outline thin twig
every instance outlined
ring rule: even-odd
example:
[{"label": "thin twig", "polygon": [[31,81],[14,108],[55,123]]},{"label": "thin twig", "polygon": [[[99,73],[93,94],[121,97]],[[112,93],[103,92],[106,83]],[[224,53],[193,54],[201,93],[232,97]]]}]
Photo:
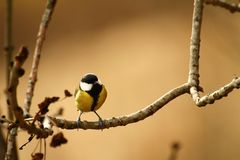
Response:
[{"label": "thin twig", "polygon": [[231,13],[240,12],[240,4],[238,3],[232,3],[228,2],[225,0],[204,0],[205,3],[208,4],[215,6],[218,6],[226,9],[230,11]]},{"label": "thin twig", "polygon": [[[81,121],[80,126],[79,128],[86,129],[106,129],[111,127],[124,126],[131,123],[135,123],[144,119],[152,115],[168,103],[177,97],[181,95],[189,92],[189,90],[190,86],[188,84],[184,84],[180,86],[171,90],[154,102],[148,106],[134,113],[127,115],[126,115],[119,117],[114,117],[110,119],[104,120],[103,121],[104,125],[102,126],[97,122],[93,122]],[[64,129],[77,129],[78,127],[77,122],[75,121],[70,121],[57,118],[53,117],[48,117],[55,123],[53,124],[58,126],[57,127]]]},{"label": "thin twig", "polygon": [[22,145],[20,145],[22,146],[18,149],[23,150],[24,147],[32,141],[35,136],[36,135],[31,134],[33,135],[29,135],[31,136],[29,137],[27,142]]},{"label": "thin twig", "polygon": [[208,104],[211,104],[215,102],[215,100],[218,100],[222,98],[227,96],[228,94],[229,93],[233,91],[235,89],[239,89],[240,87],[240,78],[238,77],[237,77],[233,79],[230,83],[210,94],[202,97],[200,98],[196,101],[196,105],[200,107],[205,106]]},{"label": "thin twig", "polygon": [[192,22],[192,31],[190,45],[190,54],[189,73],[188,82],[191,86],[190,94],[191,92],[192,97],[195,102],[199,99],[199,95],[198,91],[199,87],[199,60],[200,42],[200,35],[202,19],[203,9],[203,0],[195,0],[194,2],[194,6]]},{"label": "thin twig", "polygon": [[55,6],[57,0],[48,0],[47,3],[46,8],[42,17],[42,21],[41,21],[37,37],[37,39],[34,53],[33,58],[32,68],[30,72],[27,90],[25,99],[24,104],[24,110],[25,114],[28,114],[30,109],[31,104],[34,92],[35,85],[37,80],[37,75],[40,58],[44,41],[46,36],[46,32],[48,27],[48,25],[51,19],[52,14],[54,10]]},{"label": "thin twig", "polygon": [[12,156],[14,156],[13,154],[15,149],[16,143],[15,138],[17,134],[17,128],[12,128],[10,131],[7,142],[7,150],[5,156],[5,160],[11,160],[16,159]]}]

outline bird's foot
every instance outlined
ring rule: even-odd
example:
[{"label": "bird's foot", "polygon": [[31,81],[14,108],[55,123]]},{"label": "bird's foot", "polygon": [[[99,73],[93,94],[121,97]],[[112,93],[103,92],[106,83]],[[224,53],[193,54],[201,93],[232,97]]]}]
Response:
[{"label": "bird's foot", "polygon": [[103,131],[104,127],[104,122],[100,117],[99,120],[99,126],[102,131]]},{"label": "bird's foot", "polygon": [[99,120],[99,127],[102,131],[104,128],[104,123],[102,119],[95,110],[94,113],[98,116]]},{"label": "bird's foot", "polygon": [[77,125],[77,129],[80,128],[81,124],[81,120],[78,116],[78,119],[76,121]]}]

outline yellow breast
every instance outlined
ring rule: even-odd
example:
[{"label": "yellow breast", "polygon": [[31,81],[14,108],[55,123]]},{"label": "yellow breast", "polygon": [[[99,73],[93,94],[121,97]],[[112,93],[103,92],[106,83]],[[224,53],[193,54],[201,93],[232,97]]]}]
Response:
[{"label": "yellow breast", "polygon": [[[81,110],[83,112],[90,112],[92,107],[93,101],[94,101],[93,97],[92,97],[86,92],[78,89],[78,90],[75,95],[75,104],[79,110]],[[107,92],[104,86],[103,86],[96,103],[96,107],[95,105],[94,110],[98,110],[102,105],[105,101],[107,96]]]}]

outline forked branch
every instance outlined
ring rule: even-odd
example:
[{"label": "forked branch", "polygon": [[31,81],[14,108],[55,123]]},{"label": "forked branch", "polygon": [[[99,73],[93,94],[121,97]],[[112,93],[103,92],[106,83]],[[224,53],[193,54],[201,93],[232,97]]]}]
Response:
[{"label": "forked branch", "polygon": [[200,97],[199,90],[200,86],[199,85],[199,65],[200,45],[200,35],[201,27],[203,12],[203,0],[195,0],[194,3],[194,7],[192,25],[192,29],[190,47],[190,54],[189,75],[188,82],[190,85],[190,92],[193,100],[196,104],[199,107],[214,103],[214,101],[220,99],[225,96],[227,96],[234,88],[239,89],[240,85],[240,78],[237,77],[233,79],[231,83],[228,84],[216,91],[212,93],[202,97]]}]

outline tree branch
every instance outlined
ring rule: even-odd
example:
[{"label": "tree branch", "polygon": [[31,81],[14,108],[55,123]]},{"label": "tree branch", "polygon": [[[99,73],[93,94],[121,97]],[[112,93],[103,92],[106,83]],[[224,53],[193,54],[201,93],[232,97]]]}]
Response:
[{"label": "tree branch", "polygon": [[15,139],[17,135],[17,128],[12,128],[9,133],[9,134],[7,142],[7,150],[5,154],[5,160],[12,160],[16,158],[13,158],[13,153],[16,152],[17,154],[16,145],[16,141]]},{"label": "tree branch", "polygon": [[188,82],[191,86],[190,92],[194,101],[198,101],[196,100],[199,99],[199,92],[198,94],[199,86],[199,60],[200,42],[200,35],[202,19],[203,9],[203,0],[195,0],[194,2],[194,6],[192,24],[192,31],[190,45],[190,54],[189,73]]},{"label": "tree branch", "polygon": [[[184,84],[180,86],[171,90],[167,93],[154,102],[148,106],[136,112],[131,114],[118,117],[114,117],[110,119],[104,120],[103,119],[104,124],[103,127],[99,125],[99,122],[95,122],[81,121],[80,126],[79,128],[86,129],[104,129],[112,127],[123,126],[124,126],[131,123],[135,123],[144,119],[152,115],[172,100],[181,95],[189,92],[189,90],[190,86],[188,84]],[[71,121],[60,119],[53,117],[49,117],[53,122],[54,125],[63,129],[77,129],[78,127],[76,121]]]},{"label": "tree branch", "polygon": [[222,98],[223,97],[228,95],[232,90],[236,88],[237,90],[240,86],[240,82],[239,78],[235,78],[232,82],[226,85],[220,89],[210,94],[200,98],[199,89],[202,87],[199,87],[199,64],[200,44],[200,35],[202,19],[203,11],[203,0],[195,0],[194,3],[193,19],[192,24],[192,32],[190,46],[190,56],[189,75],[188,82],[191,86],[190,91],[193,100],[196,104],[199,107],[214,103],[214,101]]},{"label": "tree branch", "polygon": [[[12,0],[6,0],[6,21],[4,39],[4,47],[6,59],[6,88],[8,87],[9,83],[9,79],[11,67],[12,57],[13,48],[14,48],[12,44]],[[7,110],[8,114],[8,118],[12,120],[13,119],[13,115],[8,105],[7,104],[8,108]]]},{"label": "tree branch", "polygon": [[46,35],[46,30],[47,32],[48,25],[51,19],[52,14],[54,10],[55,6],[57,0],[48,0],[47,3],[45,11],[42,17],[42,21],[41,21],[37,37],[37,39],[34,54],[32,68],[30,72],[27,90],[25,99],[24,104],[24,110],[25,114],[28,114],[29,112],[33,96],[35,86],[37,79],[37,75],[40,58],[43,45]]},{"label": "tree branch", "polygon": [[17,99],[17,87],[19,82],[19,78],[24,74],[24,70],[21,68],[23,64],[27,58],[28,54],[28,51],[26,47],[21,47],[21,48],[18,54],[15,58],[14,63],[12,69],[10,73],[10,78],[8,92],[8,102],[11,107],[12,111],[13,111],[15,116],[19,123],[19,125],[22,129],[27,130],[29,134],[34,134],[38,136],[39,137],[45,138],[52,134],[52,131],[44,129],[37,128],[33,125],[29,124],[24,120],[23,111],[21,107],[19,107]]},{"label": "tree branch", "polygon": [[229,93],[233,91],[235,89],[239,89],[240,87],[240,78],[238,77],[237,77],[233,79],[230,83],[210,94],[202,97],[198,99],[196,100],[198,101],[195,101],[197,106],[202,107],[200,106],[205,106],[205,105],[214,103],[216,99],[217,100],[227,96],[228,94]]},{"label": "tree branch", "polygon": [[[188,82],[171,90],[154,102],[146,107],[134,113],[118,117],[114,117],[110,119],[103,120],[103,126],[100,125],[98,121],[95,122],[81,121],[79,126],[76,121],[70,121],[52,117],[48,117],[55,126],[64,129],[107,129],[113,127],[123,126],[143,120],[151,116],[171,101],[180,96],[186,93],[190,93],[194,102],[195,102],[198,107],[214,103],[214,101],[222,98],[226,96],[235,89],[240,89],[240,78],[238,77],[234,78],[231,82],[218,90],[208,95],[201,97],[199,93],[201,89],[199,85],[199,66],[200,44],[200,35],[203,11],[203,1],[207,4],[218,5],[228,9],[232,12],[239,11],[239,5],[231,5],[222,0],[194,0],[194,7],[192,25],[192,29],[190,45],[190,50],[189,73]],[[18,104],[17,97],[17,90],[19,79],[24,73],[22,66],[28,55],[28,51],[26,47],[21,48],[14,60],[13,66],[10,68],[10,62],[12,58],[11,31],[11,23],[7,28],[5,49],[8,64],[7,65],[7,83],[8,87],[7,92],[7,102],[17,120],[14,126],[10,129],[10,133],[8,138],[7,151],[5,155],[5,160],[9,160],[12,159],[14,151],[14,146],[16,146],[15,138],[17,134],[18,127],[22,128],[32,135],[37,135],[38,138],[45,138],[52,134],[51,124],[46,124],[51,127],[42,129],[34,125],[34,123],[28,123],[24,118],[24,114],[28,114],[31,106],[35,85],[36,85],[38,68],[43,45],[50,20],[56,4],[56,0],[48,0],[40,25],[35,48],[32,67],[30,72],[27,90],[24,105],[24,112]],[[169,159],[176,159],[176,154],[178,150],[174,150]],[[11,22],[11,18],[7,18],[7,24]],[[174,149],[178,149],[179,146],[175,145]],[[11,4],[11,0],[7,1]]]},{"label": "tree branch", "polygon": [[226,9],[230,11],[231,13],[240,12],[240,7],[239,3],[233,3],[227,2],[224,0],[204,0],[205,3],[208,4],[215,6],[218,6]]},{"label": "tree branch", "polygon": [[[6,87],[5,92],[7,98],[7,89],[9,85],[9,82],[11,67],[13,48],[14,49],[12,42],[12,4],[12,0],[6,0],[6,22],[4,34],[4,47],[6,59],[6,68],[5,66],[6,72]],[[11,145],[11,149],[7,148],[7,153],[5,154],[12,158],[12,160],[16,160],[18,159],[18,155],[16,143],[16,134],[15,134],[12,132],[10,132],[8,137],[7,146],[5,140],[2,144],[1,142],[1,148],[6,151],[6,145],[8,148],[10,144]],[[13,120],[13,113],[9,105],[7,104],[8,119]],[[1,137],[2,139],[3,137],[2,133],[4,132],[0,131]],[[0,128],[1,131],[2,128]]]}]

